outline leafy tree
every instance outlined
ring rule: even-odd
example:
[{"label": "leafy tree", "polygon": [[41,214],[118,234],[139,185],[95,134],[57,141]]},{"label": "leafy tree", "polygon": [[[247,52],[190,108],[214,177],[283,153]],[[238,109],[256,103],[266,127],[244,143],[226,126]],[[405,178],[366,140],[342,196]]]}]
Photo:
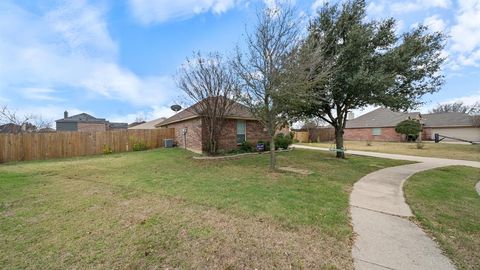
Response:
[{"label": "leafy tree", "polygon": [[[405,110],[414,108],[421,104],[420,98],[425,94],[438,91],[443,82],[443,76],[438,73],[444,60],[440,53],[444,47],[445,36],[440,32],[429,33],[427,27],[421,26],[399,36],[395,32],[395,20],[392,18],[380,21],[369,21],[366,17],[366,5],[364,0],[349,0],[340,5],[325,4],[317,16],[310,24],[307,37],[292,55],[289,67],[284,73],[284,84],[288,85],[282,99],[289,114],[294,117],[319,117],[334,127],[336,146],[340,150],[343,146],[343,136],[348,112],[369,105],[385,106],[397,110]],[[337,157],[344,158],[344,152],[337,152]]]},{"label": "leafy tree", "polygon": [[421,123],[417,120],[411,119],[407,119],[397,124],[395,128],[395,131],[400,134],[406,135],[407,139],[409,137],[415,137],[422,131],[422,127]]},{"label": "leafy tree", "polygon": [[246,44],[246,49],[242,52],[238,47],[235,59],[232,63],[241,84],[244,95],[243,101],[266,128],[270,137],[270,166],[273,171],[276,167],[275,148],[274,136],[277,130],[285,124],[286,120],[283,113],[283,108],[279,102],[278,97],[278,93],[283,86],[281,82],[282,71],[286,66],[288,59],[287,57],[298,42],[298,31],[293,9],[284,6],[273,9],[268,8],[260,11],[257,15],[257,23],[252,33],[247,33]]}]

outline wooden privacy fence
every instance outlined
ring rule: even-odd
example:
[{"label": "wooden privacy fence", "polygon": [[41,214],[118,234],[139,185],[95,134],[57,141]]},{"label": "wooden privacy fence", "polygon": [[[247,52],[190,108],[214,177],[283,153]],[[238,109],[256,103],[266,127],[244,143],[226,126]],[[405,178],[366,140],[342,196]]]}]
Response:
[{"label": "wooden privacy fence", "polygon": [[167,129],[137,130],[105,131],[101,132],[72,132],[38,133],[6,134],[0,134],[0,162],[35,160],[42,160],[56,158],[63,158],[99,154],[104,153],[104,149],[108,148],[115,152],[121,152],[132,151],[133,143],[144,143],[148,149],[163,147],[163,139],[174,139],[174,128],[165,128]]}]

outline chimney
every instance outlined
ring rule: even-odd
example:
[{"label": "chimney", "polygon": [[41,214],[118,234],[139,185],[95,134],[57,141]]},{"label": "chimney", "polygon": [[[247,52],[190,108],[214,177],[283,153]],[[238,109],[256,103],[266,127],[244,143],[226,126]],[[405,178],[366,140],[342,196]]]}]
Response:
[{"label": "chimney", "polygon": [[64,118],[68,118],[68,111],[65,111],[64,114]]},{"label": "chimney", "polygon": [[355,117],[353,112],[348,112],[347,116],[347,120],[351,120],[355,118],[353,117]]}]

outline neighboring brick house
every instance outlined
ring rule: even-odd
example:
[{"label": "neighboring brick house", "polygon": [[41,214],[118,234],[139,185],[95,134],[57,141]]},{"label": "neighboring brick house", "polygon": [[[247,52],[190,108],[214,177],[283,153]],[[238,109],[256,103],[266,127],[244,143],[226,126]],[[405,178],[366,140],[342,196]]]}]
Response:
[{"label": "neighboring brick house", "polygon": [[37,131],[37,127],[34,125],[29,123],[25,123],[22,125],[20,125],[12,123],[7,123],[9,124],[0,125],[0,133],[29,133]]},{"label": "neighboring brick house", "polygon": [[[234,103],[230,113],[226,117],[226,122],[218,143],[218,148],[227,151],[237,149],[239,145],[245,141],[255,144],[259,141],[269,141],[269,136],[266,130],[260,122],[254,117],[246,106],[238,103]],[[167,128],[175,128],[175,142],[179,147],[183,147],[195,152],[200,153],[204,151],[206,145],[207,131],[201,115],[196,112],[195,107],[198,103],[155,125],[156,127]]]},{"label": "neighboring brick house", "polygon": [[96,118],[88,114],[84,113],[68,117],[68,111],[65,111],[63,119],[56,120],[56,128],[57,132],[74,131],[87,131],[91,132],[96,131],[119,130],[125,130],[129,127],[127,123],[118,123],[110,122],[105,119],[101,118]]},{"label": "neighboring brick house", "polygon": [[386,141],[403,141],[405,137],[395,132],[395,126],[403,120],[412,119],[418,119],[423,125],[422,140],[433,140],[435,133],[451,137],[474,141],[480,141],[480,128],[474,124],[473,117],[467,114],[454,112],[442,113],[422,114],[418,112],[395,112],[385,108],[379,108],[373,111],[354,119],[347,121],[344,136],[345,140]]}]

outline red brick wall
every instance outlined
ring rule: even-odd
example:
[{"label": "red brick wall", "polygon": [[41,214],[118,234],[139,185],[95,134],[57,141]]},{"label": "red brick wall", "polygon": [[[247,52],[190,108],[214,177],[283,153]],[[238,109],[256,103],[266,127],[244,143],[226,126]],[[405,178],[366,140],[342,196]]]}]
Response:
[{"label": "red brick wall", "polygon": [[[236,140],[236,126],[237,120],[233,119],[229,119],[226,124],[223,130],[223,133],[219,140],[219,149],[226,150],[233,150],[238,148]],[[254,144],[261,140],[264,141],[269,141],[269,136],[261,123],[257,121],[246,120],[246,140],[251,143]]]},{"label": "red brick wall", "polygon": [[425,128],[424,126],[422,133],[422,140],[432,140],[432,135],[433,137],[432,130],[431,128]]},{"label": "red brick wall", "polygon": [[187,128],[186,141],[186,148],[194,152],[198,152],[198,153],[202,152],[202,130],[201,126],[202,126],[200,117],[194,119],[186,120],[184,121],[167,125],[166,127],[175,129],[175,141],[178,147],[184,148],[185,146],[184,140],[184,136],[182,132],[183,128]]},{"label": "red brick wall", "polygon": [[[186,138],[187,144],[187,149],[197,152],[202,152],[206,146],[207,132],[205,128],[202,128],[202,122],[200,118],[193,119],[167,125],[166,127],[175,129],[175,141],[179,147],[184,147],[184,138],[182,132],[183,128],[187,127],[188,130]],[[229,151],[239,148],[236,142],[236,119],[228,119],[219,140],[219,145],[218,149]],[[266,141],[270,140],[268,134],[259,121],[246,120],[246,140],[254,144],[261,140]]]},{"label": "red brick wall", "polygon": [[377,136],[372,136],[372,128],[357,128],[345,129],[344,138],[345,140],[349,140],[376,141],[402,141],[403,139],[402,135],[395,132],[395,129],[392,127],[388,127],[384,128],[381,128],[381,135]]}]

